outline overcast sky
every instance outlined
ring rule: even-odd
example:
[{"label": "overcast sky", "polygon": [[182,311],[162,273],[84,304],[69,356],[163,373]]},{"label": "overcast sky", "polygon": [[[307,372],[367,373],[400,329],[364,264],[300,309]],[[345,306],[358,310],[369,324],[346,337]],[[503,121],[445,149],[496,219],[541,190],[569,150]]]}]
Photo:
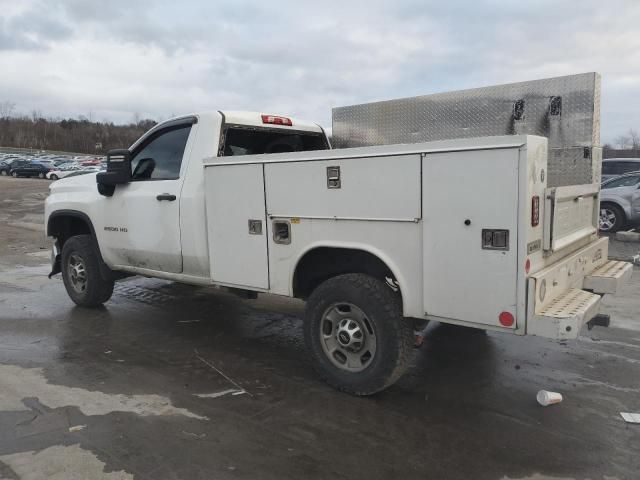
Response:
[{"label": "overcast sky", "polygon": [[135,113],[160,120],[172,115],[207,109],[245,109],[287,114],[331,125],[330,107],[590,71],[602,73],[602,141],[607,141],[631,128],[640,129],[640,0],[577,0],[503,1],[493,0],[299,1],[125,0],[0,0],[0,101],[13,101],[21,114],[37,109],[45,116],[90,116],[95,120],[130,121]]}]

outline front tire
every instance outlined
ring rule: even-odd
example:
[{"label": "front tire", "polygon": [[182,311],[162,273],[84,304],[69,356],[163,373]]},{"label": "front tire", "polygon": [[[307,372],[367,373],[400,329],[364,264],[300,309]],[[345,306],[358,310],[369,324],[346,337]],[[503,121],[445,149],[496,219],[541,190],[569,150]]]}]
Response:
[{"label": "front tire", "polygon": [[339,390],[356,395],[369,395],[379,392],[397,381],[408,366],[414,343],[412,324],[408,319],[403,318],[400,297],[382,281],[364,274],[346,274],[329,279],[316,288],[308,299],[305,312],[304,333],[306,344],[311,354],[314,368],[325,381]]},{"label": "front tire", "polygon": [[50,179],[54,181],[57,180],[58,180],[58,176],[54,174],[50,176]]},{"label": "front tire", "polygon": [[79,306],[93,308],[97,307],[109,300],[113,292],[114,280],[105,280],[101,274],[99,262],[99,256],[93,238],[89,235],[79,235],[70,238],[64,243],[61,260],[63,281],[69,297]]},{"label": "front tire", "polygon": [[599,227],[600,231],[608,233],[615,233],[623,227],[625,223],[625,215],[621,208],[614,204],[604,203],[600,205]]},{"label": "front tire", "polygon": [[3,176],[7,176],[8,174],[6,170],[2,170],[0,173]]}]

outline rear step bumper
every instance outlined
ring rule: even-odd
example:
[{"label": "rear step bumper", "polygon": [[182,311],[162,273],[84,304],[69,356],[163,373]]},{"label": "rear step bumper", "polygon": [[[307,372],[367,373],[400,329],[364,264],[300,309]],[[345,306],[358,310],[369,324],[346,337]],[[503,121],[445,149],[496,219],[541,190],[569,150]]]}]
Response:
[{"label": "rear step bumper", "polygon": [[584,279],[583,288],[601,294],[615,294],[621,287],[625,283],[632,277],[633,265],[627,262],[610,260],[594,271]]},{"label": "rear step bumper", "polygon": [[630,263],[606,259],[607,249],[607,239],[603,237],[570,256],[543,270],[532,275],[529,279],[528,300],[529,300],[526,333],[559,340],[575,339],[583,325],[593,320],[588,326],[604,325],[609,322],[596,321],[602,296],[618,292],[623,284],[629,280],[634,266]]},{"label": "rear step bumper", "polygon": [[528,321],[528,334],[561,340],[576,338],[582,326],[598,314],[600,304],[602,296],[582,290],[572,288],[562,295],[553,300],[550,304]]}]

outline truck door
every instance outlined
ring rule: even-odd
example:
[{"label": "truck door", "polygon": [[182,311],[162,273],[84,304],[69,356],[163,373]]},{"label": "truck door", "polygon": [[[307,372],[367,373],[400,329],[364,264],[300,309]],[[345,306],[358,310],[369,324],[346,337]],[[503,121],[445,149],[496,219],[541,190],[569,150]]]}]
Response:
[{"label": "truck door", "polygon": [[149,135],[132,152],[132,181],[124,185],[118,185],[113,196],[104,198],[104,226],[98,227],[104,230],[97,234],[103,238],[100,247],[107,262],[126,267],[136,267],[172,273],[182,273],[181,235],[179,219],[180,195],[185,173],[189,149],[189,139],[195,137],[195,126],[192,120],[174,123]]}]

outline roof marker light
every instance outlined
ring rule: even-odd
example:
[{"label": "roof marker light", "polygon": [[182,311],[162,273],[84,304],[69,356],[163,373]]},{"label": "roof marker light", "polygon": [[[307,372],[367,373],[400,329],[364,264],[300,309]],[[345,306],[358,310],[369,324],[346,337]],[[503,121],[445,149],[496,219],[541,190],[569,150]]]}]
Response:
[{"label": "roof marker light", "polygon": [[261,116],[263,124],[270,124],[286,126],[292,126],[293,124],[290,118],[272,115],[267,115],[263,114]]}]

